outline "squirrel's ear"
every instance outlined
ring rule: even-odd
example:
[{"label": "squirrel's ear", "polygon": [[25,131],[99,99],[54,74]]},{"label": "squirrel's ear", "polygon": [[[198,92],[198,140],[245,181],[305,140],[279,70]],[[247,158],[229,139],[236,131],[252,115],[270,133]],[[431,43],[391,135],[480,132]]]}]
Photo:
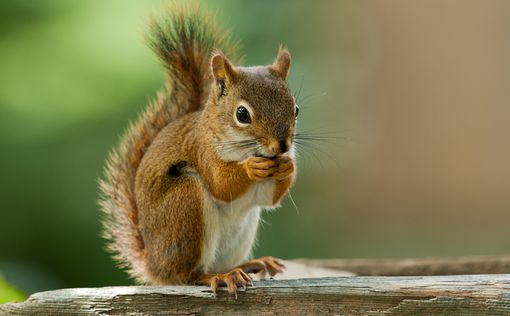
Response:
[{"label": "squirrel's ear", "polygon": [[212,73],[214,77],[217,84],[219,97],[225,96],[227,92],[226,88],[228,84],[236,81],[239,75],[229,60],[220,52],[216,51],[212,56],[211,63]]},{"label": "squirrel's ear", "polygon": [[286,80],[288,75],[289,69],[290,71],[291,57],[289,51],[284,47],[280,47],[277,57],[273,63],[270,67],[271,71],[272,70],[279,76],[284,80]]},{"label": "squirrel's ear", "polygon": [[211,61],[212,72],[214,77],[218,82],[223,81],[228,81],[232,82],[237,80],[238,73],[233,66],[229,60],[220,52],[216,51],[213,55]]}]

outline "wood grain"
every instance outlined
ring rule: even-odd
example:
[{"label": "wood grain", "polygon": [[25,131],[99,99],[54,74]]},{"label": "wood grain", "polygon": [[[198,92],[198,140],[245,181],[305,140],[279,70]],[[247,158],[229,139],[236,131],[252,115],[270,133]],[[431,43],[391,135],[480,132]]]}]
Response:
[{"label": "wood grain", "polygon": [[455,275],[457,276],[395,277],[341,277],[289,280],[270,280],[257,282],[245,292],[240,292],[237,301],[222,290],[215,299],[207,287],[185,286],[150,287],[144,286],[64,289],[33,294],[25,302],[0,305],[0,314],[5,315],[186,315],[194,314],[231,315],[242,313],[270,315],[333,315],[338,314],[363,315],[510,315],[510,275]]},{"label": "wood grain", "polygon": [[412,276],[449,275],[472,274],[505,274],[510,273],[510,256],[468,256],[466,257],[439,258],[403,259],[305,259],[293,260],[294,262],[303,264],[311,268],[323,268],[331,270],[343,271],[347,271],[359,276]]}]

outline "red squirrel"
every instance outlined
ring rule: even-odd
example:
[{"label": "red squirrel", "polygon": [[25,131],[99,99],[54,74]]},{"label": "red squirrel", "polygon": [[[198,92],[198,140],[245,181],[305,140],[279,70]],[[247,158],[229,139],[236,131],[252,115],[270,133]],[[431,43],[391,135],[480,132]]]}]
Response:
[{"label": "red squirrel", "polygon": [[227,286],[230,293],[235,294],[238,287],[245,287],[253,281],[249,273],[264,271],[273,276],[285,268],[280,259],[269,257],[248,261],[256,236],[261,210],[277,207],[294,182],[296,175],[296,163],[294,155],[294,139],[298,108],[286,82],[291,62],[289,51],[281,46],[274,62],[267,66],[242,67],[233,64],[236,47],[227,32],[219,31],[209,13],[200,10],[172,7],[163,18],[153,20],[148,37],[149,44],[162,61],[167,72],[167,84],[147,109],[124,135],[118,147],[110,153],[100,185],[102,196],[100,203],[103,213],[104,236],[109,242],[109,249],[122,267],[136,280],[145,284],[201,284],[210,286],[215,294],[218,286]]}]

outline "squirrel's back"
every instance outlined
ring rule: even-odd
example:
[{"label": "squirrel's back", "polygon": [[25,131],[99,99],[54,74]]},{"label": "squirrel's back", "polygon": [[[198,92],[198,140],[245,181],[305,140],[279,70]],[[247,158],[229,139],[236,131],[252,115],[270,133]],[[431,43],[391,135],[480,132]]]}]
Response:
[{"label": "squirrel's back", "polygon": [[144,281],[146,273],[144,242],[138,228],[138,214],[135,196],[135,183],[136,173],[144,154],[160,131],[169,123],[184,115],[201,109],[207,99],[212,81],[209,59],[213,49],[218,48],[233,57],[237,46],[230,43],[228,33],[219,31],[215,24],[211,15],[196,8],[170,6],[166,11],[166,15],[152,21],[148,38],[149,45],[160,58],[167,72],[167,88],[159,92],[157,96],[123,136],[118,147],[110,153],[105,170],[105,176],[100,182],[101,197],[100,204],[104,217],[103,221],[104,231],[103,235],[109,242],[109,249],[122,267],[126,268],[130,275],[140,281]]}]

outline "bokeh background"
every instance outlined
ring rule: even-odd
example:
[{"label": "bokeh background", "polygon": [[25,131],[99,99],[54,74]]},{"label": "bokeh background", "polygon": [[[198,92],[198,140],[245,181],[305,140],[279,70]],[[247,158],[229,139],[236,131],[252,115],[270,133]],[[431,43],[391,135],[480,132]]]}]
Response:
[{"label": "bokeh background", "polygon": [[[241,39],[246,64],[270,64],[280,43],[287,44],[294,58],[289,85],[300,94],[300,130],[318,133],[323,137],[299,155],[299,179],[291,194],[296,206],[288,199],[280,210],[265,214],[255,254],[292,258],[382,258],[502,254],[510,252],[510,2],[505,0],[355,1],[252,1],[220,0],[201,3],[216,12],[223,25],[232,27],[234,37]],[[163,83],[162,68],[142,40],[148,16],[160,11],[162,1],[127,1],[1,0],[0,5],[0,275],[26,293],[57,288],[133,284],[124,273],[116,268],[103,248],[100,232],[97,183],[107,152]]]}]

